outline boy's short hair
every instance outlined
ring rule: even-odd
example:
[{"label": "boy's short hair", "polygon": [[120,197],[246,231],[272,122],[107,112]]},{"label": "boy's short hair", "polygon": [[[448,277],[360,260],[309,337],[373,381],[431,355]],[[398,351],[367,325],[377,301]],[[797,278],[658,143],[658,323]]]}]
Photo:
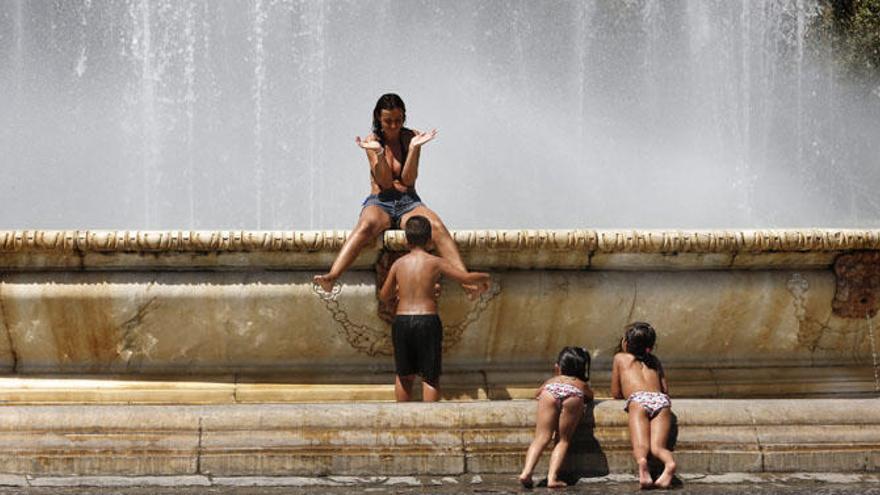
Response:
[{"label": "boy's short hair", "polygon": [[430,222],[425,216],[415,215],[408,219],[405,225],[405,232],[407,241],[410,245],[423,247],[426,246],[432,235],[432,230]]}]

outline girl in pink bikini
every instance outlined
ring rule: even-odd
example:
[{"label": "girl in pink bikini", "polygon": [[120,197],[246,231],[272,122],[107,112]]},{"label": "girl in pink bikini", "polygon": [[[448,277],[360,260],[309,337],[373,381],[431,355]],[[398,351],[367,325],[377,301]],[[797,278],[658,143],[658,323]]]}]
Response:
[{"label": "girl in pink bikini", "polygon": [[[620,343],[620,350],[613,358],[611,392],[613,397],[617,399],[627,398],[624,409],[629,415],[629,427],[634,457],[638,466],[640,486],[644,489],[653,487],[668,488],[672,482],[676,467],[671,451],[666,448],[671,424],[671,404],[668,394],[668,387],[662,365],[659,360],[652,352],[656,339],[656,332],[650,324],[642,322],[634,322],[626,327],[625,334]],[[664,472],[654,481],[651,477],[648,468],[647,456],[651,453],[664,464]]]},{"label": "girl in pink bikini", "polygon": [[547,486],[551,488],[565,487],[566,483],[557,479],[560,467],[569,447],[572,435],[583,417],[585,402],[593,400],[593,393],[588,384],[590,363],[590,356],[586,349],[575,347],[565,347],[559,354],[554,370],[554,376],[546,381],[536,392],[537,406],[535,437],[527,452],[524,467],[518,479],[525,488],[533,487],[532,473],[543,451],[556,433],[557,442],[551,454],[547,479]]}]

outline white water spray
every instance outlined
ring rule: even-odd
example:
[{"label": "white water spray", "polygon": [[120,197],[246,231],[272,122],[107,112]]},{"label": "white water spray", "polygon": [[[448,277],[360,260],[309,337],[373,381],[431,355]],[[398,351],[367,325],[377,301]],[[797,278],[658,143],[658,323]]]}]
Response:
[{"label": "white water spray", "polygon": [[[9,108],[0,137],[6,175],[29,179],[0,183],[7,206],[0,214],[2,228],[257,228],[352,228],[370,183],[366,162],[351,137],[368,131],[373,103],[384,92],[397,92],[406,100],[411,127],[441,129],[440,137],[425,148],[418,186],[420,195],[453,228],[665,228],[880,227],[880,202],[874,198],[880,179],[875,157],[880,156],[880,98],[859,93],[828,61],[831,49],[812,37],[818,3],[814,0],[719,2],[676,0],[510,2],[504,10],[487,3],[474,8],[459,2],[252,0],[245,12],[235,0],[127,0],[127,4],[82,1],[75,10],[54,2],[0,1],[0,18],[8,20],[8,35],[1,37],[0,98],[0,108]],[[33,198],[51,190],[54,202],[34,209]]]}]

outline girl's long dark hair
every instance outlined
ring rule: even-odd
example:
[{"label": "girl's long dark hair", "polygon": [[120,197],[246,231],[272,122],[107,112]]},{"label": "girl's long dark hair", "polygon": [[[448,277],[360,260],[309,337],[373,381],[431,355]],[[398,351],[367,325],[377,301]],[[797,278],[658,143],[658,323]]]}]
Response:
[{"label": "girl's long dark hair", "polygon": [[649,368],[655,370],[659,370],[659,362],[655,356],[650,352],[656,341],[656,333],[653,327],[649,323],[643,322],[633,322],[626,327],[625,331],[626,351],[634,356],[636,360],[642,362]]},{"label": "girl's long dark hair", "polygon": [[406,109],[403,101],[397,94],[391,93],[387,94],[383,94],[378,100],[374,109],[373,114],[372,132],[378,139],[381,145],[385,145],[385,139],[381,127],[380,116],[382,110],[387,110],[400,109],[403,115],[404,124],[406,120]]},{"label": "girl's long dark hair", "polygon": [[589,380],[591,360],[590,356],[585,348],[566,346],[560,352],[557,361],[561,374],[578,378],[585,382]]}]

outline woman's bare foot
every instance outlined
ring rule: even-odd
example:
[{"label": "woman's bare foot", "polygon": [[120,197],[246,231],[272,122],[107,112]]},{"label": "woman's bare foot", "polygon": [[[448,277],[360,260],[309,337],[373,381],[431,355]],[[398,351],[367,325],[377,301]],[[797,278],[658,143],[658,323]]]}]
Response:
[{"label": "woman's bare foot", "polygon": [[523,487],[527,489],[531,489],[534,485],[533,480],[531,475],[525,475],[521,474],[518,478],[518,480]]},{"label": "woman's bare foot", "polygon": [[329,273],[322,275],[317,275],[313,277],[313,282],[319,285],[325,292],[330,293],[332,290],[337,277],[333,277]]},{"label": "woman's bare foot", "polygon": [[653,487],[653,482],[648,468],[648,464],[646,459],[638,460],[639,479],[640,489],[647,489]]},{"label": "woman's bare foot", "polygon": [[664,488],[669,488],[672,482],[674,474],[675,474],[676,466],[674,462],[669,462],[671,463],[666,464],[663,472],[657,480],[655,484],[657,487]]},{"label": "woman's bare foot", "polygon": [[568,486],[565,482],[559,480],[555,480],[551,481],[548,478],[547,487],[550,488],[564,488]]}]

